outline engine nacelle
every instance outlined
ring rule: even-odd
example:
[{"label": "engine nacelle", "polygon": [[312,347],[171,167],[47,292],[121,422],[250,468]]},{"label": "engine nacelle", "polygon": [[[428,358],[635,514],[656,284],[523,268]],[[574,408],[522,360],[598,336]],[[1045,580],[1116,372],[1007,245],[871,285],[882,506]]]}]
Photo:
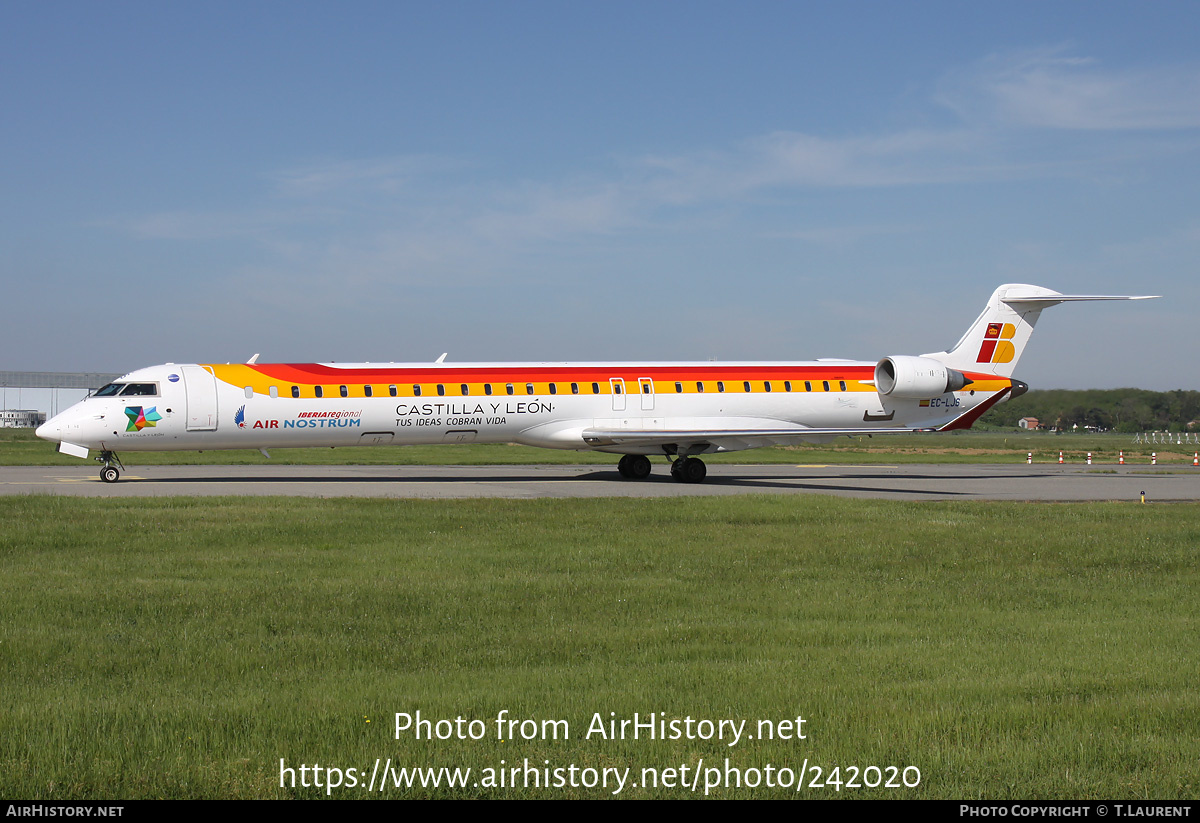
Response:
[{"label": "engine nacelle", "polygon": [[962,372],[952,369],[933,359],[914,356],[889,356],[879,361],[874,371],[875,387],[880,394],[898,398],[929,399],[964,388],[970,382]]}]

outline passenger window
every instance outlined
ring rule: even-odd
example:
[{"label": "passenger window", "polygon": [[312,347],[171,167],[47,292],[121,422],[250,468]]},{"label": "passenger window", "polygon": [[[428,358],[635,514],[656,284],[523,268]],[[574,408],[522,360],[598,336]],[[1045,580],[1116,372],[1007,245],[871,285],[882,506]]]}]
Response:
[{"label": "passenger window", "polygon": [[397,385],[389,385],[389,392],[390,396],[395,397],[398,395]]},{"label": "passenger window", "polygon": [[323,397],[323,387],[319,386],[314,386],[314,396],[318,398]]},{"label": "passenger window", "polygon": [[534,386],[531,382],[526,384],[527,395],[534,395]]},{"label": "passenger window", "polygon": [[675,387],[676,393],[682,393],[682,386],[681,382],[676,381],[678,382],[675,382]]},{"label": "passenger window", "polygon": [[699,394],[704,392],[704,385],[702,381],[696,381],[696,390]]},{"label": "passenger window", "polygon": [[748,393],[752,390],[751,389],[749,381],[744,381],[743,385],[744,387],[744,391]]},{"label": "passenger window", "polygon": [[244,396],[248,399],[252,399],[254,395],[253,387],[247,385],[244,389]]},{"label": "passenger window", "polygon": [[275,386],[270,386],[269,390],[269,394],[271,398],[278,398],[278,388]]},{"label": "passenger window", "polygon": [[784,382],[785,392],[791,392],[792,388],[791,381],[786,381]]},{"label": "passenger window", "polygon": [[506,392],[509,396],[514,394],[514,385],[511,383],[506,383]]},{"label": "passenger window", "polygon": [[764,387],[766,392],[771,392],[772,390],[771,383],[768,381],[764,381]]},{"label": "passenger window", "polygon": [[578,383],[572,381],[571,388],[572,394],[579,395],[579,388]]},{"label": "passenger window", "polygon": [[553,395],[557,394],[557,385],[554,383],[549,383],[549,392]]},{"label": "passenger window", "polygon": [[845,381],[840,381],[839,380],[840,390],[844,392],[847,390],[846,383]]},{"label": "passenger window", "polygon": [[291,396],[294,398],[300,398],[300,390],[299,386],[293,385],[291,388]]},{"label": "passenger window", "polygon": [[717,384],[718,392],[723,393],[725,390],[724,382],[722,381],[718,381]]},{"label": "passenger window", "polygon": [[829,382],[827,381],[823,381],[822,383],[824,392],[828,392],[829,390]]},{"label": "passenger window", "polygon": [[437,384],[437,392],[439,396],[445,396],[445,389],[444,384]]},{"label": "passenger window", "polygon": [[490,383],[484,385],[485,395],[492,396],[492,387]]},{"label": "passenger window", "polygon": [[418,384],[413,384],[413,392],[414,396],[421,396],[422,392],[421,386]]},{"label": "passenger window", "polygon": [[345,385],[339,385],[339,393],[341,397],[348,397],[348,387]]},{"label": "passenger window", "polygon": [[373,391],[371,385],[364,385],[363,390],[364,388],[364,395],[367,397],[373,397]]},{"label": "passenger window", "polygon": [[461,384],[460,386],[461,396],[468,396],[469,392],[468,384]]},{"label": "passenger window", "polygon": [[593,381],[592,386],[592,394],[599,394],[600,392],[599,388],[599,384]]},{"label": "passenger window", "polygon": [[811,382],[809,381],[804,381],[804,388],[805,392],[811,392]]}]

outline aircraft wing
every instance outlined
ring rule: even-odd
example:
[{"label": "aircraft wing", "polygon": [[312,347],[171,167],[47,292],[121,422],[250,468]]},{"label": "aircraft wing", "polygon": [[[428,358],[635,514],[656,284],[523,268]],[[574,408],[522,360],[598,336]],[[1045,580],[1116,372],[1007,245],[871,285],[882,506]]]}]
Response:
[{"label": "aircraft wing", "polygon": [[[592,448],[683,446],[692,447],[707,444],[723,451],[733,451],[775,445],[785,445],[837,436],[855,436],[881,434],[917,434],[968,428],[982,415],[1014,390],[1009,385],[988,400],[940,426],[872,427],[867,426],[827,428],[770,425],[775,421],[763,420],[761,425],[754,425],[754,418],[743,418],[743,422],[751,425],[723,428],[704,426],[710,420],[696,419],[696,427],[634,428],[592,426],[581,431],[583,441]],[[1025,384],[1016,381],[1024,394]]]},{"label": "aircraft wing", "polygon": [[582,432],[583,441],[590,447],[618,447],[623,446],[640,447],[670,445],[678,446],[683,445],[693,446],[706,443],[724,450],[739,450],[769,445],[780,445],[815,438],[846,435],[895,434],[931,432],[933,428],[817,428],[787,427],[783,428],[677,429],[613,429],[589,428]]}]

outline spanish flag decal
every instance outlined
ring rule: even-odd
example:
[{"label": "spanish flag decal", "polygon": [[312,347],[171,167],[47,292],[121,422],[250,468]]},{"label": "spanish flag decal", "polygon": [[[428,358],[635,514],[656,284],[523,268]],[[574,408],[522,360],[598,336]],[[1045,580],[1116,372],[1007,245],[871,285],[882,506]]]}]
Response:
[{"label": "spanish flag decal", "polygon": [[1015,358],[1015,348],[1011,340],[1015,333],[1015,326],[1010,323],[989,323],[977,359],[977,363],[1009,363]]}]

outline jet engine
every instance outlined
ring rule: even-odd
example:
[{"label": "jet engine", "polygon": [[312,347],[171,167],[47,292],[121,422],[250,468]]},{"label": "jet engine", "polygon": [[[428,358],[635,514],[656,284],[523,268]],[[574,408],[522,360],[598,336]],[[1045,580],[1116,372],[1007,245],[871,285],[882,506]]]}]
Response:
[{"label": "jet engine", "polygon": [[960,390],[971,382],[964,374],[930,358],[911,356],[889,356],[881,360],[875,367],[874,377],[876,390],[881,394],[897,398],[930,399],[946,393]]}]

